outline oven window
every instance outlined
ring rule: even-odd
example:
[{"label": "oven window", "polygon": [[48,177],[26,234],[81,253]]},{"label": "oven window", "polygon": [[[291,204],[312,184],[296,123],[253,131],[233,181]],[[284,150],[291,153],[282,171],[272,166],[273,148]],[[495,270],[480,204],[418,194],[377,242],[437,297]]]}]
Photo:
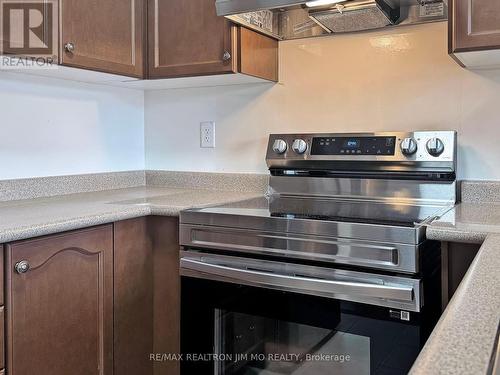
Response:
[{"label": "oven window", "polygon": [[321,375],[325,374],[358,375],[368,374],[381,375],[407,374],[426,340],[430,329],[423,314],[411,313],[409,321],[399,319],[392,309],[348,302],[327,298],[183,277],[182,282],[181,329],[181,350],[183,355],[180,374],[248,375],[293,375],[308,374]]},{"label": "oven window", "polygon": [[326,328],[316,327],[303,324],[241,313],[216,309],[215,314],[215,353],[220,360],[214,362],[214,373],[221,375],[231,374],[242,375],[267,374],[285,375],[290,374],[366,374],[370,374],[370,338]]}]

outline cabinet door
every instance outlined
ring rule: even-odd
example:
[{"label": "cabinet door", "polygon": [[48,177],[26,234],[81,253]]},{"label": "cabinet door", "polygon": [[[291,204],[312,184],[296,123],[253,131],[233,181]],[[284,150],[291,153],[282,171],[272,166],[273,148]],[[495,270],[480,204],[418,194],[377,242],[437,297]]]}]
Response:
[{"label": "cabinet door", "polygon": [[[148,218],[148,227],[154,255],[153,265],[154,301],[153,308],[154,326],[153,339],[154,343],[153,348],[153,353],[180,353],[180,310],[181,306],[180,295],[180,274],[179,265],[180,261],[179,230],[179,223],[178,218],[153,216]],[[179,361],[154,362],[153,375],[180,375],[180,369]]]},{"label": "cabinet door", "polygon": [[149,44],[149,78],[164,78],[229,73],[236,70],[232,44],[232,28],[230,22],[224,18],[216,15],[215,0],[149,0],[148,6]]},{"label": "cabinet door", "polygon": [[178,219],[170,217],[157,217],[153,216],[122,221],[114,224],[114,361],[114,375],[178,375],[180,371],[178,361],[151,361],[150,356],[154,353],[170,353],[175,354],[180,352],[180,293]]},{"label": "cabinet door", "polygon": [[[61,56],[62,64],[75,67],[131,76],[142,77],[144,64],[143,43],[145,20],[145,0],[63,0],[60,5],[61,21]],[[74,46],[72,51],[68,45]]]},{"label": "cabinet door", "polygon": [[153,276],[153,252],[147,226],[148,218],[144,217],[114,223],[114,245],[115,249],[114,256],[114,375],[125,375],[132,374],[153,375],[153,363],[149,358],[153,350],[153,295],[154,291]]},{"label": "cabinet door", "polygon": [[113,239],[112,226],[109,225],[10,244],[6,247],[7,293],[6,307],[7,317],[7,370],[10,375],[89,375],[94,374],[103,375],[112,374],[113,312]]},{"label": "cabinet door", "polygon": [[461,52],[473,50],[490,49],[500,48],[500,1],[494,0],[454,0],[450,2],[451,8],[451,20],[450,24],[452,28],[451,32],[453,45],[451,52]]}]

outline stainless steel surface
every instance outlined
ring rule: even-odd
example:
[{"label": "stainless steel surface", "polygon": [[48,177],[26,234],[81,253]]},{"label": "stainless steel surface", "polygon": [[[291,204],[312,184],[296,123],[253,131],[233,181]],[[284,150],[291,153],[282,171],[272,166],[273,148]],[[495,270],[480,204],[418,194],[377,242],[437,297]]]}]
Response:
[{"label": "stainless steel surface", "polygon": [[223,56],[223,61],[229,61],[232,57],[230,52],[228,51],[224,51]]},{"label": "stainless steel surface", "polygon": [[309,12],[309,17],[325,29],[333,33],[342,33],[376,29],[395,24],[400,17],[399,8],[392,9],[384,0],[364,0],[360,1],[347,1],[327,9],[314,10],[313,7]]},{"label": "stainless steel surface", "polygon": [[281,195],[339,198],[372,202],[384,202],[397,205],[401,204],[401,212],[406,212],[403,205],[410,204],[421,206],[427,212],[433,210],[437,213],[439,207],[435,208],[431,206],[438,206],[453,207],[456,201],[457,188],[456,181],[420,181],[416,183],[412,180],[367,179],[359,178],[298,177],[292,174],[288,176],[271,176],[270,181],[271,193]]},{"label": "stainless steel surface", "polygon": [[302,0],[298,1],[299,0],[215,0],[218,15],[226,15],[269,9],[283,8],[283,7],[296,5],[305,4],[306,1]]},{"label": "stainless steel surface", "polygon": [[[395,285],[388,286],[383,275],[338,270],[339,266],[409,275],[413,278],[427,273],[428,269],[419,269],[425,256],[424,264],[437,264],[438,253],[430,242],[425,241],[425,224],[444,214],[452,208],[456,201],[456,131],[426,131],[422,132],[315,134],[274,134],[270,136],[266,158],[271,174],[268,196],[224,205],[182,211],[180,215],[180,243],[184,251],[181,263],[183,275],[323,296],[420,312],[420,280],[400,277]],[[322,267],[308,266],[312,261]],[[432,139],[441,139],[443,149],[437,141]],[[427,147],[429,141],[436,149]],[[226,255],[246,256],[241,258]]]},{"label": "stainless steel surface", "polygon": [[[456,170],[456,131],[422,131],[420,132],[385,132],[363,133],[340,133],[334,134],[330,133],[310,134],[271,134],[266,158],[268,167],[273,168],[286,168],[290,169],[297,168],[327,168],[336,169],[346,163],[359,163],[366,164],[369,169],[374,170],[378,169],[386,171],[443,171],[452,172]],[[363,138],[396,136],[395,155],[311,155],[311,146],[313,138],[331,139],[333,137],[359,137]],[[308,151],[302,155],[298,155],[290,150],[282,154],[277,155],[273,150],[272,146],[277,138],[291,145],[295,139],[303,139],[308,145]],[[429,154],[426,147],[427,142],[433,138],[440,138],[445,146],[445,150],[438,158]],[[413,138],[417,141],[418,152],[412,155],[405,155],[401,150],[401,142],[407,138]]]},{"label": "stainless steel surface", "polygon": [[334,264],[350,265],[403,273],[418,273],[420,245],[378,242],[323,236],[286,233],[267,232],[259,230],[238,229],[219,227],[211,227],[181,224],[180,229],[180,244],[186,248],[212,249],[256,256],[262,255],[282,258],[301,259]]},{"label": "stainless steel surface", "polygon": [[[385,27],[391,27],[447,20],[448,10],[447,1],[436,0],[431,3],[418,0],[376,0],[377,5],[366,8],[356,15],[348,9],[360,8],[360,4],[374,3],[374,0],[357,0],[345,1],[335,4],[313,7],[306,7],[306,0],[215,0],[218,15],[224,15],[232,21],[266,34],[280,40],[303,38],[330,35],[335,32],[346,32]],[[383,15],[389,7],[393,10],[388,18]],[[370,9],[375,11],[376,17],[369,17]],[[341,13],[337,10],[345,7],[347,11]],[[384,12],[379,10],[384,8]]]},{"label": "stainless steel surface", "polygon": [[186,276],[286,291],[332,298],[408,310],[418,312],[422,306],[420,280],[407,278],[325,268],[287,263],[233,257],[193,252],[181,252],[181,275]]},{"label": "stainless steel surface", "polygon": [[74,43],[69,42],[64,45],[64,48],[66,52],[73,53],[75,49],[75,47]]},{"label": "stainless steel surface", "polygon": [[256,215],[249,215],[233,213],[229,213],[225,214],[223,210],[216,212],[191,211],[181,213],[181,222],[190,224],[223,226],[231,228],[235,228],[255,230],[264,230],[274,232],[280,232],[284,233],[288,231],[300,234],[308,234],[322,236],[328,236],[388,242],[396,242],[410,244],[418,244],[425,238],[425,226],[421,226],[416,228],[380,225],[339,222],[332,222],[316,220],[277,218],[269,217],[266,210],[256,210]]},{"label": "stainless steel surface", "polygon": [[15,264],[15,270],[18,274],[22,274],[28,272],[30,268],[30,265],[28,261],[24,260],[20,261]]},{"label": "stainless steel surface", "polygon": [[[418,244],[425,239],[425,223],[436,216],[440,216],[447,212],[452,207],[444,206],[415,206],[406,204],[396,205],[387,205],[383,203],[330,200],[326,201],[313,199],[301,200],[302,204],[297,202],[292,198],[282,198],[270,197],[249,200],[221,206],[186,210],[181,212],[180,217],[181,224],[188,224],[253,230],[277,233],[295,233],[300,234],[369,240],[381,242],[407,244]],[[393,222],[391,226],[389,219],[399,218],[401,220],[407,220],[406,224],[399,222]],[[380,221],[381,216],[385,216],[385,220]],[[412,220],[418,221],[412,225]]]}]

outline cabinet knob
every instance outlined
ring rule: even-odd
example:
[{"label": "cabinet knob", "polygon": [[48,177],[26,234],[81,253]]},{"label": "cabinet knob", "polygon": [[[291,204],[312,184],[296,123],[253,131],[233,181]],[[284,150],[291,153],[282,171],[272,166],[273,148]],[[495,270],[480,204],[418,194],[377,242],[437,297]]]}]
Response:
[{"label": "cabinet knob", "polygon": [[64,45],[64,47],[65,51],[71,53],[73,53],[75,49],[75,47],[74,43],[69,42]]},{"label": "cabinet knob", "polygon": [[18,274],[22,274],[28,272],[30,268],[30,265],[28,261],[24,260],[20,261],[15,264],[15,270]]},{"label": "cabinet knob", "polygon": [[228,51],[224,51],[223,57],[223,61],[229,61],[232,57],[230,52]]}]

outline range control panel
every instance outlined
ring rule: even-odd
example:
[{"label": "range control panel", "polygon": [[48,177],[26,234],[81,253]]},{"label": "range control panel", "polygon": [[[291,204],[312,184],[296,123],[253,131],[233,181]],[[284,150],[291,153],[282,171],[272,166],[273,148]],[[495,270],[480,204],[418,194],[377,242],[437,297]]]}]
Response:
[{"label": "range control panel", "polygon": [[313,137],[312,140],[311,155],[395,155],[396,137],[392,136],[387,137]]},{"label": "range control panel", "polygon": [[270,135],[266,161],[269,167],[287,167],[305,166],[300,161],[307,161],[306,168],[314,168],[316,162],[349,161],[369,161],[399,163],[403,165],[412,165],[407,162],[419,163],[447,164],[446,170],[455,169],[456,164],[457,136],[456,131],[420,131],[416,132],[395,132],[361,133],[284,134],[274,134]]}]

